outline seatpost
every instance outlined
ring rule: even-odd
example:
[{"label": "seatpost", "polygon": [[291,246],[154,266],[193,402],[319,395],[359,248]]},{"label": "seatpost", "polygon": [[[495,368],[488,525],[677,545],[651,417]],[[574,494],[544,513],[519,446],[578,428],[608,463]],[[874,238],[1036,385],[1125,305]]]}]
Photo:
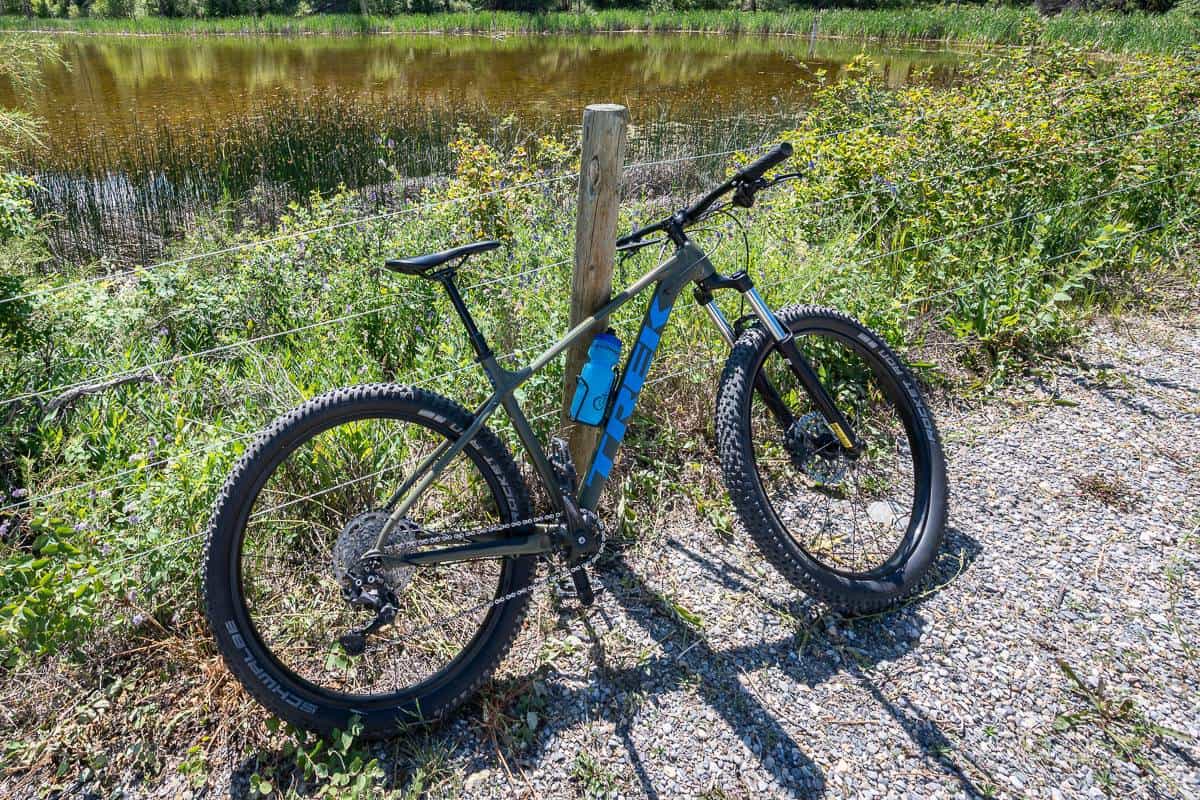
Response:
[{"label": "seatpost", "polygon": [[493,354],[487,342],[476,325],[454,281],[454,274],[460,263],[454,267],[443,270],[431,276],[440,283],[445,290],[455,310],[465,326],[470,342],[480,361],[491,358]]}]

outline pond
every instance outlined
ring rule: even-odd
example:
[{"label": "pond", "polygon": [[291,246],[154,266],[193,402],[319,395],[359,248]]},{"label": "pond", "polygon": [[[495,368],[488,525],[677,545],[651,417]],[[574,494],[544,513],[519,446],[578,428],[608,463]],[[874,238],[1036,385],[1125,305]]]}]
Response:
[{"label": "pond", "polygon": [[[37,199],[41,210],[59,213],[79,230],[58,249],[76,260],[114,251],[143,258],[212,203],[265,193],[277,202],[345,184],[353,188],[384,184],[397,175],[415,178],[446,173],[451,163],[446,145],[460,123],[470,124],[492,141],[512,140],[536,131],[572,136],[585,104],[614,101],[629,106],[633,122],[630,158],[652,159],[746,147],[796,121],[821,76],[836,80],[861,52],[893,87],[912,80],[952,81],[962,55],[952,51],[891,48],[797,37],[623,34],[579,36],[574,35],[305,37],[294,38],[73,36],[62,39],[62,62],[42,65],[43,85],[30,99],[18,102],[8,86],[0,85],[0,104],[21,106],[46,120],[45,148],[25,154],[24,165],[48,190]],[[135,235],[134,227],[153,229],[153,236]]]}]

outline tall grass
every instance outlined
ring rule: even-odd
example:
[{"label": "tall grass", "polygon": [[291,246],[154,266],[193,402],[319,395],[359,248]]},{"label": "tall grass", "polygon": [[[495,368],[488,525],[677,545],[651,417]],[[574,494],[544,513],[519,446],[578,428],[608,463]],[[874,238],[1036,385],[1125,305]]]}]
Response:
[{"label": "tall grass", "polygon": [[1001,45],[1020,43],[1022,25],[1042,26],[1041,38],[1115,52],[1168,52],[1184,50],[1200,41],[1200,22],[1182,12],[1159,15],[1139,13],[1069,12],[1044,21],[1034,10],[1009,7],[962,6],[957,4],[878,10],[836,9],[747,13],[730,10],[661,11],[629,9],[533,14],[515,12],[479,11],[392,16],[316,15],[300,18],[279,16],[185,19],[153,17],[134,19],[27,19],[20,17],[0,17],[0,30],[39,30],[90,33],[156,35],[190,34],[229,35],[372,34],[418,32],[497,34],[507,32],[544,33],[583,33],[637,31],[817,35],[889,42],[930,41]]},{"label": "tall grass", "polygon": [[[255,113],[182,127],[161,122],[120,141],[98,134],[69,149],[30,152],[22,169],[36,178],[39,188],[31,194],[37,214],[56,220],[49,232],[51,248],[60,263],[85,263],[103,257],[112,262],[146,262],[160,257],[169,243],[218,206],[237,206],[237,220],[262,225],[273,223],[291,202],[344,187],[359,190],[363,209],[390,208],[423,192],[452,170],[451,142],[464,124],[478,131],[488,144],[506,149],[541,135],[567,136],[575,121],[563,119],[498,123],[490,110],[415,105],[398,101],[350,97],[322,91],[274,98]],[[690,105],[642,110],[627,156],[630,163],[675,159],[745,147],[797,121],[800,110],[746,114],[715,120],[703,116],[711,110]],[[629,185],[633,191],[656,193],[668,188],[695,190],[718,169],[712,160],[640,168]]]}]

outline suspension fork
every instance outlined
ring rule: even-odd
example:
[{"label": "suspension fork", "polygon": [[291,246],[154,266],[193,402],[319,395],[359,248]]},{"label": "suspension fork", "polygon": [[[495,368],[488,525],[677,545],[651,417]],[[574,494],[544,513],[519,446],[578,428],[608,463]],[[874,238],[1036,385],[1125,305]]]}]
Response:
[{"label": "suspension fork", "polygon": [[[732,347],[736,339],[735,332],[713,300],[711,289],[736,288],[748,301],[755,315],[770,334],[795,375],[807,391],[841,445],[851,456],[858,456],[860,449],[854,430],[834,402],[809,363],[799,349],[793,333],[785,328],[754,287],[747,273],[741,271],[728,277],[714,275],[700,282],[695,291],[695,298],[704,308],[724,339]],[[769,410],[786,432],[794,422],[794,417],[773,385],[760,369],[755,376],[755,389]]]}]

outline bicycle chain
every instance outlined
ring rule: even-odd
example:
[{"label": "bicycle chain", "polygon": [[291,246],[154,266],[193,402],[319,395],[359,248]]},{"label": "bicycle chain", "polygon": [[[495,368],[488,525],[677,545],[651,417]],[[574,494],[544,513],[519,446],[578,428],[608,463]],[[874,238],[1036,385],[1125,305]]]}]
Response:
[{"label": "bicycle chain", "polygon": [[[408,639],[443,624],[452,619],[495,607],[554,583],[592,565],[604,551],[607,539],[606,530],[602,522],[596,517],[597,526],[600,537],[600,544],[596,552],[577,565],[550,574],[533,582],[528,586],[494,599],[443,617],[405,634],[399,639],[382,640],[382,643],[394,645],[401,644]],[[496,526],[469,534],[473,536],[533,524],[559,518],[555,513],[534,518]],[[435,539],[422,540],[421,544],[434,544],[443,541],[454,541],[446,536]],[[458,533],[459,538],[465,534]]]}]

